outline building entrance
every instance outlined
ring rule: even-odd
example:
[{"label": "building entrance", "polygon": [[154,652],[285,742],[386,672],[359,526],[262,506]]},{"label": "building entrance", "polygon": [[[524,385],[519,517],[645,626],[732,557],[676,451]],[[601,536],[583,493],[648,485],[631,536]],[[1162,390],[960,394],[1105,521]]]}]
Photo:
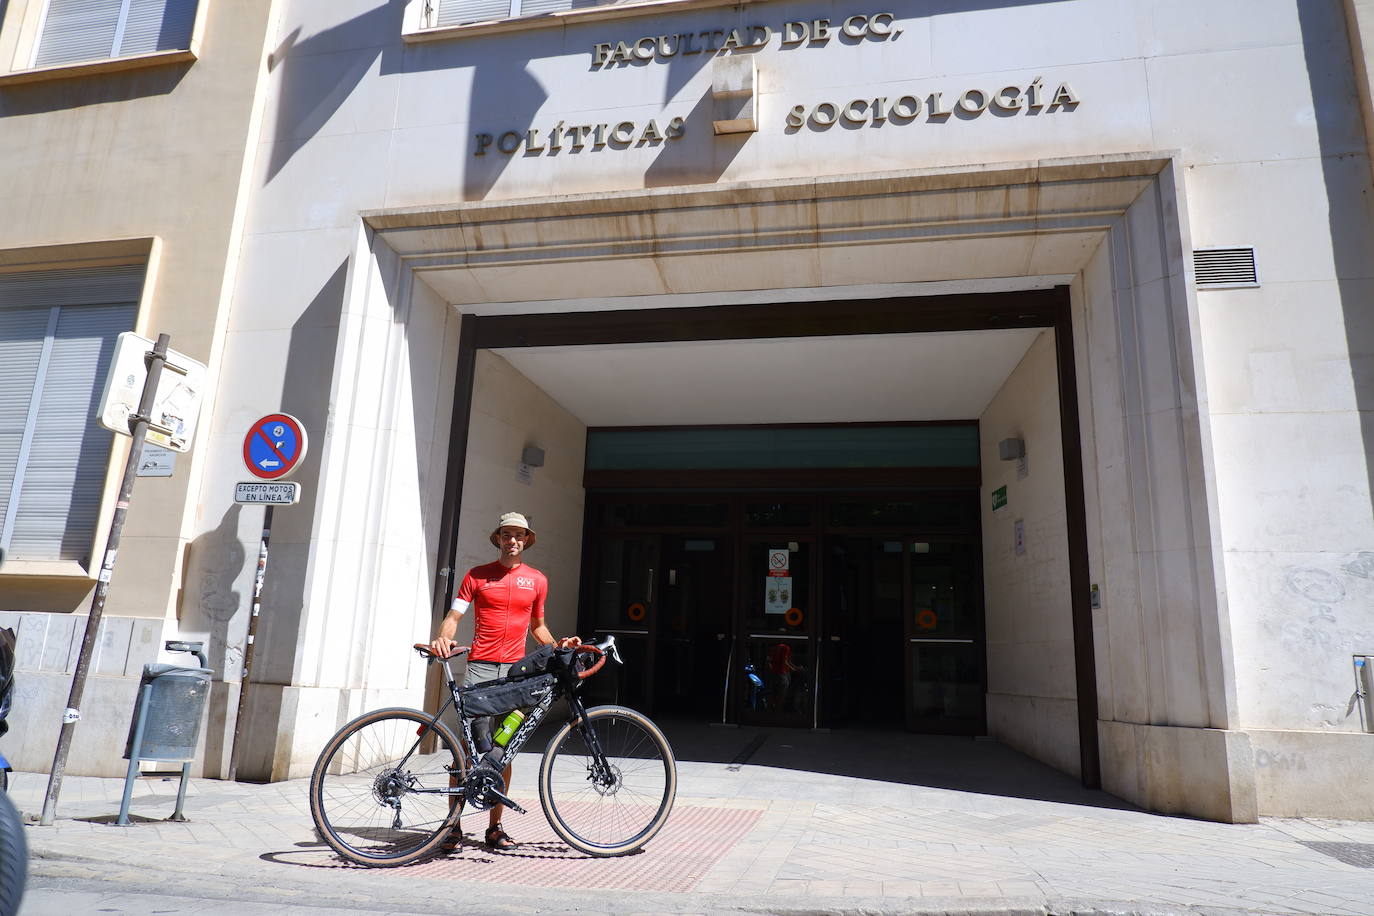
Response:
[{"label": "building entrance", "polygon": [[983,734],[986,681],[976,489],[955,487],[886,493],[797,491],[700,494],[589,492],[581,631],[616,634],[627,664],[613,678],[598,678],[599,702],[621,702],[661,715],[746,724],[801,727],[892,726],[925,733]]}]

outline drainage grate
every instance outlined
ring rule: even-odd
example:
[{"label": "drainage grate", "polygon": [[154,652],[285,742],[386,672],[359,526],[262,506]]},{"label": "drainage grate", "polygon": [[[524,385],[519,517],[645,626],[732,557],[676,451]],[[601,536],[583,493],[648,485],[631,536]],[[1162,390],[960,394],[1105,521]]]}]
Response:
[{"label": "drainage grate", "polygon": [[1303,845],[1347,864],[1361,868],[1374,868],[1374,844],[1362,843],[1338,842],[1298,841]]},{"label": "drainage grate", "polygon": [[1196,286],[1200,289],[1251,287],[1259,286],[1254,247],[1219,247],[1194,250],[1193,255]]}]

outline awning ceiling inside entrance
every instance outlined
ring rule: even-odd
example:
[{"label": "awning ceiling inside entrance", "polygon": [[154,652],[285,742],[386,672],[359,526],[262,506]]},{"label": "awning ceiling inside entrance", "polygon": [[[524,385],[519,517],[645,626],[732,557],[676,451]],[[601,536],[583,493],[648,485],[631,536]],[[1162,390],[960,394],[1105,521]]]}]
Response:
[{"label": "awning ceiling inside entrance", "polygon": [[791,423],[970,419],[979,417],[1042,329],[1031,328],[949,333],[867,335],[589,346],[512,348],[495,351],[588,426]]}]

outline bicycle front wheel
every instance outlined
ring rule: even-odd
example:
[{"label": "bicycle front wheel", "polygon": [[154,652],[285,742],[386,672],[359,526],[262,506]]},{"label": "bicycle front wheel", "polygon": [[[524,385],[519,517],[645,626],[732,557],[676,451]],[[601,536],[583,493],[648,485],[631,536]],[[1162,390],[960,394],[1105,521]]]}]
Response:
[{"label": "bicycle front wheel", "polygon": [[654,723],[637,711],[617,706],[600,706],[587,711],[587,725],[575,718],[564,725],[551,740],[542,759],[539,781],[541,804],[552,828],[566,844],[588,855],[601,857],[626,854],[641,848],[664,826],[673,805],[676,788],[676,764],[667,739]]},{"label": "bicycle front wheel", "polygon": [[447,791],[462,785],[466,769],[459,742],[447,727],[416,709],[389,708],[368,713],[345,725],[327,744],[314,767],[309,790],[311,814],[323,840],[340,855],[356,863],[376,867],[402,866],[433,853],[459,823],[459,797]]}]

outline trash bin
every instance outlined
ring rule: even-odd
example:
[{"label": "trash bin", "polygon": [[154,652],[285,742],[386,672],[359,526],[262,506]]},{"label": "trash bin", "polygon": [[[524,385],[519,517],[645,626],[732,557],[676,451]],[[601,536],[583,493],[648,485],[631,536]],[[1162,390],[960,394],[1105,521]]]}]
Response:
[{"label": "trash bin", "polygon": [[[126,743],[124,758],[173,762],[188,762],[194,759],[204,711],[210,692],[211,669],[163,664],[148,664],[144,666],[138,698]],[[140,723],[142,727],[141,744],[136,748]]]},{"label": "trash bin", "polygon": [[[184,821],[183,808],[190,763],[195,757],[203,716],[209,696],[213,671],[206,667],[187,667],[169,664],[146,664],[144,668],[124,754],[129,763],[121,808],[116,824],[122,826],[129,825],[128,810],[140,759],[183,763],[176,805],[170,820]],[[199,657],[200,644],[184,644],[193,648],[180,648],[183,644],[169,643],[168,648],[174,651],[196,651]]]}]

